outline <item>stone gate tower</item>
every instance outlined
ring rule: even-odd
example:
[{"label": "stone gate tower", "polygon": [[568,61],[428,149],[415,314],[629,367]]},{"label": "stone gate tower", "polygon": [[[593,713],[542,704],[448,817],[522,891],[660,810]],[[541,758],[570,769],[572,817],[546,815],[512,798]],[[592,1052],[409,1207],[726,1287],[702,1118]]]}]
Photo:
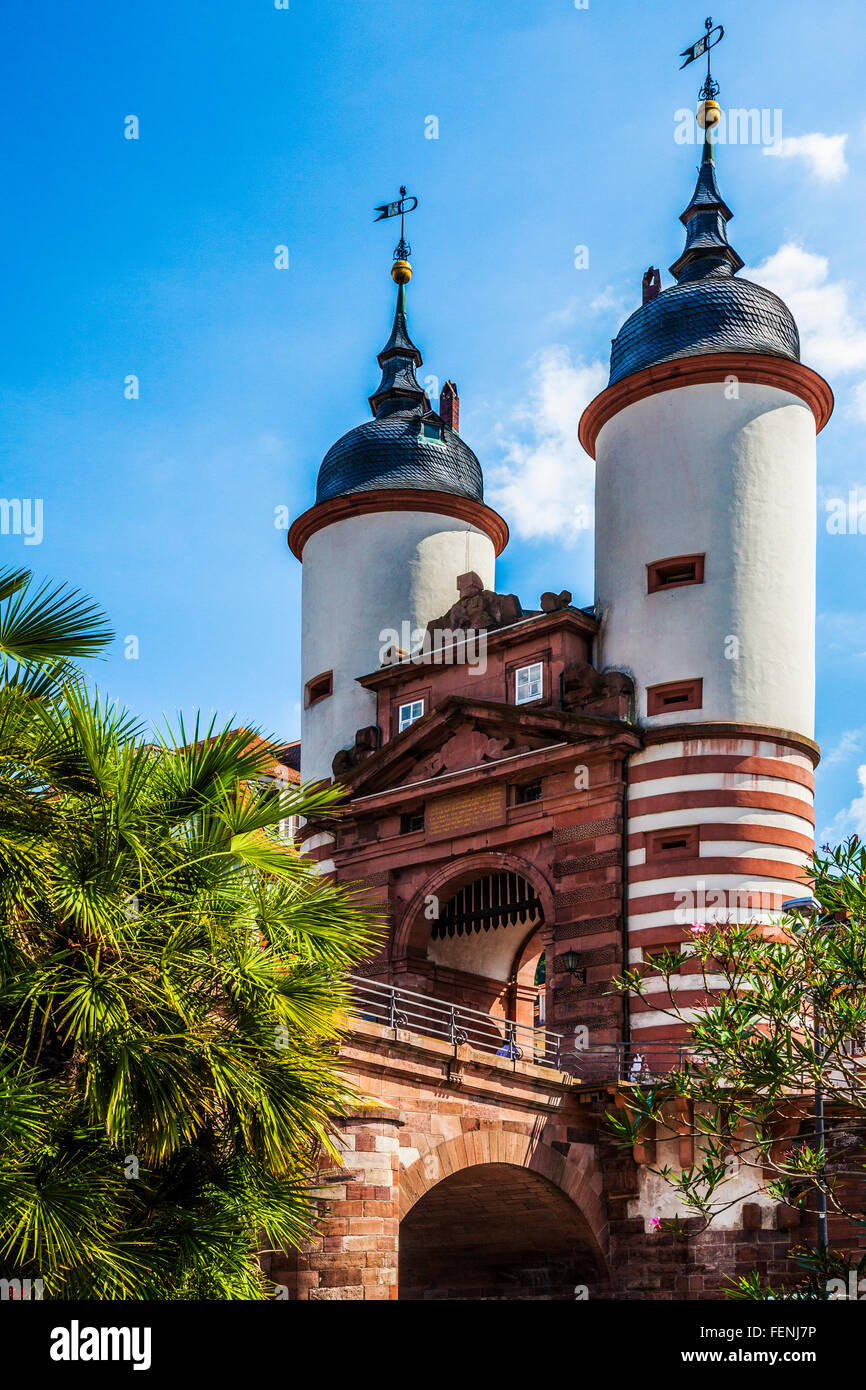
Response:
[{"label": "stone gate tower", "polygon": [[[600,665],[626,671],[633,676],[645,747],[629,764],[628,865],[628,932],[632,962],[682,939],[682,928],[708,916],[745,921],[804,891],[798,871],[813,847],[813,765],[816,482],[816,436],[833,408],[829,386],[799,359],[799,335],[790,311],[776,295],[737,274],[744,263],[727,239],[730,210],[720,193],[709,127],[694,195],[680,218],[686,229],[685,249],[670,269],[677,282],[659,294],[657,275],[645,278],[644,304],[624,323],[613,343],[609,385],[587,408],[580,425],[581,442],[596,461],[596,589]],[[649,1040],[666,1021],[649,1010],[633,1014],[633,1038]]]},{"label": "stone gate tower", "polygon": [[[721,918],[767,923],[785,898],[802,893],[802,871],[812,848],[816,436],[833,408],[829,387],[801,361],[793,316],[775,295],[743,278],[707,138],[673,285],[662,292],[658,270],[644,276],[644,301],[614,339],[609,384],[582,415],[579,438],[596,461],[596,601],[579,607],[559,577],[534,608],[494,589],[494,559],[507,541],[507,526],[483,501],[481,464],[457,433],[457,391],[447,383],[435,412],[415,374],[422,360],[405,323],[406,260],[396,260],[397,308],[369,421],[339,439],[321,463],[315,504],[294,523],[288,542],[303,565],[303,780],[334,777],[348,792],[341,816],[307,823],[303,845],[322,871],[363,892],[387,924],[379,953],[361,965],[352,982],[358,1008],[342,1057],[365,1102],[341,1121],[344,1162],[320,1173],[323,1227],[307,1249],[275,1268],[297,1298],[573,1298],[577,1286],[597,1297],[716,1297],[724,1278],[764,1260],[769,1273],[785,1277],[794,1215],[766,1193],[752,1200],[745,1180],[712,1232],[659,1233],[660,1218],[677,1214],[677,1198],[652,1170],[656,1163],[690,1166],[696,1150],[678,1109],[623,1153],[612,1144],[607,1113],[636,1082],[667,1076],[688,1025],[671,1021],[664,977],[652,968],[654,952],[682,946],[695,922]],[[686,953],[672,991],[687,1017],[713,988]],[[646,963],[647,998],[625,995],[612,984],[634,964]],[[800,1119],[781,1114],[776,1139],[787,1144]]]},{"label": "stone gate tower", "polygon": [[376,725],[376,699],[355,680],[378,664],[385,631],[418,633],[453,601],[457,576],[470,570],[479,573],[488,589],[493,587],[495,557],[506,544],[508,530],[501,518],[483,503],[482,469],[475,455],[430,402],[415,373],[423,358],[407,332],[405,286],[413,273],[407,260],[398,258],[391,271],[399,290],[391,335],[378,357],[382,379],[369,401],[373,418],[340,438],[326,454],[319,471],[315,505],[295,521],[289,536],[290,549],[303,562],[302,611],[302,774],[305,781],[330,778],[333,752],[351,742],[358,730]]}]

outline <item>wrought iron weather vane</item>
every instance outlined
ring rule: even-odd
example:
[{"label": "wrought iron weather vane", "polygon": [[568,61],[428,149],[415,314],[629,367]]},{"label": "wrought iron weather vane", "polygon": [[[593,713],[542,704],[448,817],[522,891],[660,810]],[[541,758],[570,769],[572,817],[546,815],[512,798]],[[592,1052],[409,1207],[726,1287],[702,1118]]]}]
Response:
[{"label": "wrought iron weather vane", "polygon": [[374,221],[384,220],[399,215],[401,219],[401,231],[400,240],[394,251],[394,260],[407,261],[411,253],[411,246],[405,241],[404,228],[404,218],[406,214],[414,210],[418,204],[418,198],[411,195],[407,196],[407,190],[405,186],[400,186],[400,199],[373,209],[380,215]]},{"label": "wrought iron weather vane", "polygon": [[681,63],[680,70],[706,53],[707,59],[707,75],[700,91],[700,98],[705,101],[715,99],[719,91],[718,83],[712,78],[710,64],[710,49],[718,44],[724,36],[724,28],[720,25],[713,27],[712,17],[708,17],[705,21],[705,35],[688,48],[682,51],[680,55],[685,61]]}]

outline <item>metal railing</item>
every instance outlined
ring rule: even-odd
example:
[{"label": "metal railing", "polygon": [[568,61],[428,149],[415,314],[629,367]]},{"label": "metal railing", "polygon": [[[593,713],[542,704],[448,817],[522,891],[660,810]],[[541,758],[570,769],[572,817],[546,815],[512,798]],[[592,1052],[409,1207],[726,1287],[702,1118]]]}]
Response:
[{"label": "metal railing", "polygon": [[693,1058],[693,1050],[677,1042],[644,1044],[620,1042],[581,1044],[574,1034],[564,1035],[544,1027],[521,1024],[458,1004],[355,975],[351,976],[358,1017],[387,1027],[445,1041],[455,1047],[466,1044],[478,1051],[513,1061],[523,1061],[565,1072],[586,1083],[629,1082],[636,1085],[646,1084],[682,1066],[687,1056]]}]

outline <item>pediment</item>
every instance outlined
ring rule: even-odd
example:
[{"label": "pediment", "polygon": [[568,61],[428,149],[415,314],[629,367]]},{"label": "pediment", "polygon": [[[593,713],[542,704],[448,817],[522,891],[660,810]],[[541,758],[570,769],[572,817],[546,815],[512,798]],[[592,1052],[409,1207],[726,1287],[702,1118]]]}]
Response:
[{"label": "pediment", "polygon": [[620,721],[585,717],[567,711],[520,707],[503,703],[473,700],[450,695],[412,726],[360,761],[340,778],[354,795],[366,795],[438,777],[566,742],[582,743],[595,739],[607,739],[614,730],[629,727]]}]

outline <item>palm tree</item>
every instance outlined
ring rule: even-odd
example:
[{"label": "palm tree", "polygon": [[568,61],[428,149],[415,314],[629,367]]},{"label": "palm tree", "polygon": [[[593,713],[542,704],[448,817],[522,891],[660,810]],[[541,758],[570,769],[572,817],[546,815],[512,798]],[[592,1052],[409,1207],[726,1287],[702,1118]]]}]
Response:
[{"label": "palm tree", "polygon": [[373,947],[375,928],[352,894],[317,875],[311,862],[279,839],[277,827],[288,816],[334,813],[337,791],[275,788],[272,776],[279,748],[253,730],[179,725],[149,738],[139,723],[89,690],[73,662],[98,654],[113,637],[97,607],[70,589],[35,589],[27,571],[0,572],[0,1261],[4,1274],[41,1279],[48,1298],[261,1298],[273,1293],[256,1258],[262,1234],[268,1249],[297,1245],[313,1221],[306,1179],[322,1149],[334,1154],[330,1121],[351,1099],[339,1071],[336,1047],[348,1010],[347,971]]}]

